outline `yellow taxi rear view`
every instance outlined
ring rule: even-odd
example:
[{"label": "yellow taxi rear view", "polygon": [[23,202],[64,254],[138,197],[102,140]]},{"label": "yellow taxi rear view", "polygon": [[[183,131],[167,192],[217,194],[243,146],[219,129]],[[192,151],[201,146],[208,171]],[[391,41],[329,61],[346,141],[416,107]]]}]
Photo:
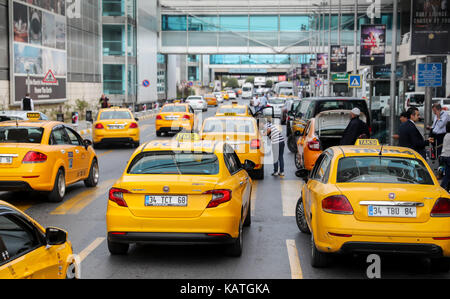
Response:
[{"label": "yellow taxi rear view", "polygon": [[101,109],[93,126],[93,131],[92,135],[95,149],[101,144],[112,144],[110,143],[129,144],[138,147],[140,143],[140,131],[138,123],[138,119],[134,118],[130,110],[125,108],[120,108],[112,107],[114,108]]},{"label": "yellow taxi rear view", "polygon": [[168,104],[162,107],[160,113],[156,117],[156,134],[159,138],[164,133],[171,133],[175,132],[186,131],[190,132],[194,129],[195,117],[195,113],[189,104]]},{"label": "yellow taxi rear view", "polygon": [[204,122],[200,135],[203,140],[210,140],[226,142],[234,148],[242,164],[247,160],[251,161],[256,165],[254,170],[250,172],[253,179],[261,180],[264,179],[264,150],[262,137],[260,133],[256,119],[252,117],[229,116],[209,117]]},{"label": "yellow taxi rear view", "polygon": [[0,201],[0,279],[55,279],[80,278],[76,268],[76,261],[73,255],[71,242],[67,238],[67,232],[53,227],[45,229],[31,218],[6,202]]},{"label": "yellow taxi rear view", "polygon": [[122,176],[113,186],[110,191],[106,217],[108,245],[111,254],[126,254],[131,243],[163,242],[192,243],[213,243],[224,244],[226,251],[233,256],[240,256],[242,252],[243,236],[243,226],[249,226],[251,222],[250,214],[251,182],[247,170],[251,170],[254,165],[249,161],[242,165],[232,148],[228,144],[212,142],[185,142],[168,140],[168,141],[153,141],[141,146],[133,155]]},{"label": "yellow taxi rear view", "polygon": [[[450,195],[441,187],[427,163],[418,153],[410,149],[398,147],[374,145],[349,146],[333,147],[327,150],[319,157],[307,183],[302,190],[302,196],[297,205],[296,216],[298,227],[303,232],[312,234],[312,267],[325,267],[330,259],[330,253],[352,253],[356,252],[385,253],[405,253],[429,256],[436,266],[448,271],[450,254]],[[358,141],[358,144],[370,144],[371,142]]]},{"label": "yellow taxi rear view", "polygon": [[35,191],[44,192],[48,195],[48,199],[53,202],[62,202],[66,192],[66,186],[74,184],[80,181],[84,181],[86,187],[95,187],[99,180],[99,174],[98,159],[90,141],[82,139],[79,134],[62,123],[49,121],[11,121],[0,123],[0,191]]}]

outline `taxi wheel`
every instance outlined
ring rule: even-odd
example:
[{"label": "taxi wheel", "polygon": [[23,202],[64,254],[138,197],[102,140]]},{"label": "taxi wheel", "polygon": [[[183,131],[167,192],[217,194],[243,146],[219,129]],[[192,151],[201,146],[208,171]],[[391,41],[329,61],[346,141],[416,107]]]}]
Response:
[{"label": "taxi wheel", "polygon": [[138,148],[140,145],[140,141],[136,142],[132,142],[132,147],[134,148]]},{"label": "taxi wheel", "polygon": [[234,240],[234,242],[226,247],[226,253],[228,256],[235,257],[239,257],[242,255],[243,245],[243,226],[240,222],[239,227],[239,233],[238,238]]},{"label": "taxi wheel", "polygon": [[263,180],[264,178],[264,165],[261,169],[252,171],[252,173],[251,177],[255,180]]},{"label": "taxi wheel", "polygon": [[309,234],[311,233],[308,226],[304,212],[304,208],[302,199],[301,196],[297,203],[296,208],[296,219],[297,225],[299,229],[302,233]]},{"label": "taxi wheel", "polygon": [[90,170],[89,175],[89,177],[85,180],[84,181],[85,186],[89,188],[92,188],[97,186],[99,179],[99,169],[97,160],[93,160]]},{"label": "taxi wheel", "polygon": [[94,143],[93,146],[94,149],[100,149],[100,144],[98,143]]},{"label": "taxi wheel", "polygon": [[329,258],[328,254],[318,251],[316,247],[313,234],[311,236],[311,266],[314,268],[324,268],[328,266],[329,262]]},{"label": "taxi wheel", "polygon": [[129,244],[125,243],[118,243],[112,242],[108,240],[108,249],[112,255],[126,255],[129,249]]},{"label": "taxi wheel", "polygon": [[56,177],[53,190],[50,193],[48,197],[49,201],[55,203],[62,202],[64,198],[66,190],[66,186],[65,177],[64,171],[61,169],[59,169]]},{"label": "taxi wheel", "polygon": [[291,135],[288,139],[288,149],[293,153],[297,153],[297,149],[296,144],[295,137]]},{"label": "taxi wheel", "polygon": [[162,132],[158,131],[156,131],[156,135],[157,137],[161,137],[162,136]]},{"label": "taxi wheel", "polygon": [[295,165],[298,170],[302,169],[304,168],[302,164],[303,164],[302,161],[303,163],[302,159],[299,159],[299,153],[298,153],[296,154],[295,155]]},{"label": "taxi wheel", "polygon": [[247,214],[244,222],[244,226],[246,227],[250,227],[251,225],[252,220],[251,219],[251,201],[249,201],[249,205]]},{"label": "taxi wheel", "polygon": [[434,258],[436,259],[431,259],[431,266],[433,271],[439,272],[446,273],[450,271],[450,258]]}]

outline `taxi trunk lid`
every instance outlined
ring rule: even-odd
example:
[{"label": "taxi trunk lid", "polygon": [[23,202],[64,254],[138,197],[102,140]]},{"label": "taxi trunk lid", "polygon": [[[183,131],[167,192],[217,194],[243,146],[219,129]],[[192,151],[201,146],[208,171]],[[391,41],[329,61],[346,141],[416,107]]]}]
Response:
[{"label": "taxi trunk lid", "polygon": [[235,151],[238,155],[241,154],[247,154],[257,150],[256,148],[251,148],[252,140],[257,140],[256,136],[248,134],[223,133],[214,134],[204,134],[201,139],[205,140],[218,141],[225,142],[231,146]]},{"label": "taxi trunk lid", "polygon": [[[130,192],[123,195],[129,209],[134,216],[145,218],[193,218],[200,217],[212,199],[212,194],[203,194],[208,191],[214,190],[218,182],[219,178],[214,176],[183,175],[184,176],[172,175],[158,175],[152,176],[151,181],[147,175],[128,175],[123,178],[120,187]],[[146,196],[172,196],[174,200],[180,197],[187,196],[187,206],[150,206],[146,204]]]},{"label": "taxi trunk lid", "polygon": [[0,144],[0,169],[19,168],[22,164],[22,162],[27,153],[31,151],[38,151],[36,145],[30,144]]},{"label": "taxi trunk lid", "polygon": [[[406,223],[426,223],[430,218],[430,214],[436,201],[441,196],[440,188],[436,186],[403,184],[385,184],[381,185],[364,183],[354,183],[350,184],[336,184],[337,188],[346,196],[353,208],[355,218],[360,221],[381,222]],[[369,206],[386,206],[394,208],[408,206],[415,207],[417,212],[416,217],[394,217],[390,216],[384,217],[377,217],[369,216]]]}]

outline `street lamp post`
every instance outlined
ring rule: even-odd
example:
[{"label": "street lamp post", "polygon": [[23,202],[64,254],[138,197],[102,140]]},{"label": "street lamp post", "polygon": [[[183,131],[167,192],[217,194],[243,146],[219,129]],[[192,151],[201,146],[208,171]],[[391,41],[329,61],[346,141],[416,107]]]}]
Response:
[{"label": "street lamp post", "polygon": [[396,87],[397,57],[397,26],[398,4],[398,0],[393,0],[393,17],[392,32],[391,61],[391,71],[390,94],[390,101],[389,128],[390,144],[393,145],[394,143],[395,125],[397,108],[396,105]]}]

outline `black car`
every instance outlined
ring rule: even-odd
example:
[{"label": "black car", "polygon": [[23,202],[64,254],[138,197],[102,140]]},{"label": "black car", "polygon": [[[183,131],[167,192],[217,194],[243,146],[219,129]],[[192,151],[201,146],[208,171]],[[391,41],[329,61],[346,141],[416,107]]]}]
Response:
[{"label": "black car", "polygon": [[295,154],[297,151],[297,141],[303,132],[309,119],[324,111],[337,110],[351,110],[358,107],[366,117],[369,128],[371,128],[371,118],[366,100],[357,98],[343,97],[317,97],[315,98],[304,98],[297,107],[295,111],[291,111],[289,117],[290,121],[287,122],[288,149]]}]

